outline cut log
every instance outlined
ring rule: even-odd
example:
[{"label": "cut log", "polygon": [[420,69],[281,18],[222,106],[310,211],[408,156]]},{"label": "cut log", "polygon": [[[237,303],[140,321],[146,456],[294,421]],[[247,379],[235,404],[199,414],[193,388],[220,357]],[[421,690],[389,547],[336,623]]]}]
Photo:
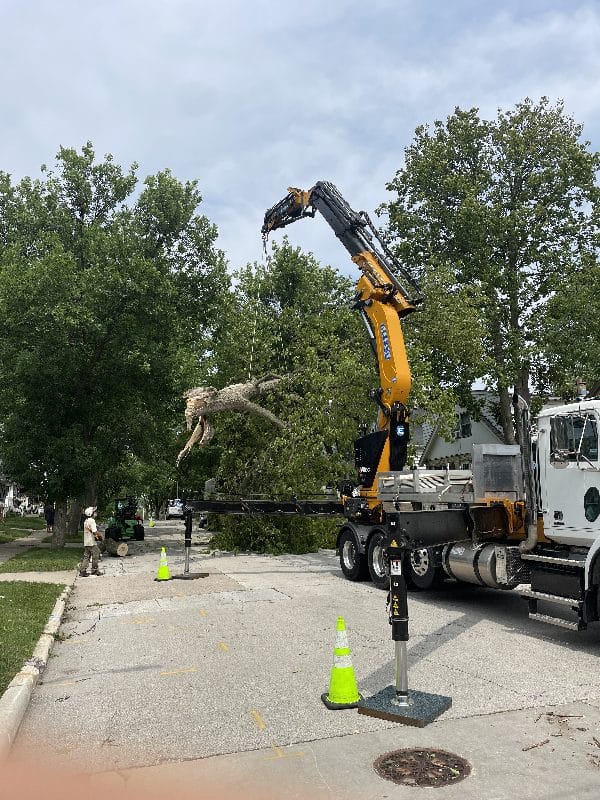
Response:
[{"label": "cut log", "polygon": [[128,546],[127,542],[121,541],[117,541],[108,537],[105,541],[107,551],[112,555],[123,557],[127,555],[128,551]]}]

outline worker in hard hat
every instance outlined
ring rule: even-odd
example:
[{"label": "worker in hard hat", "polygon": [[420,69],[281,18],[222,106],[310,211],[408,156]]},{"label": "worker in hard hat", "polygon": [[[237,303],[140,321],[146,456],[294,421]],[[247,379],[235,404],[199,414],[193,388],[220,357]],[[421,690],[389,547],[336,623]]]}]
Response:
[{"label": "worker in hard hat", "polygon": [[102,535],[98,530],[95,519],[97,508],[92,506],[84,509],[85,520],[83,528],[84,532],[84,554],[80,566],[80,577],[88,577],[88,568],[91,558],[91,575],[103,575],[104,573],[99,570],[99,558],[100,554],[98,542],[102,540]]}]

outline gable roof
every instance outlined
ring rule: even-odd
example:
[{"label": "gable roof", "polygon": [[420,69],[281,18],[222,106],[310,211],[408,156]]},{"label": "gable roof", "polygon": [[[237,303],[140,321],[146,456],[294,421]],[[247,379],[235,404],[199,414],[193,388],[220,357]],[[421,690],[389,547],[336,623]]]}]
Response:
[{"label": "gable roof", "polygon": [[[475,420],[489,430],[491,442],[500,442],[504,440],[502,428],[496,420],[493,411],[493,406],[498,400],[498,396],[486,390],[473,390],[472,394],[480,407],[479,417]],[[430,454],[433,447],[438,439],[439,424],[435,421],[433,424],[425,423],[421,426],[422,432],[422,444],[417,445],[417,464],[423,464]],[[456,406],[455,410],[458,415],[467,411],[464,407]]]}]

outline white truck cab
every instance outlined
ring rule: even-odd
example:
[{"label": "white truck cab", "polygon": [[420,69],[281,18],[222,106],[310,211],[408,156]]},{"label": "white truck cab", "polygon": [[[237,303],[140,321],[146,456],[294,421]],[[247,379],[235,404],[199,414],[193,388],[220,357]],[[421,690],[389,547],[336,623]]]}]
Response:
[{"label": "white truck cab", "polygon": [[600,535],[600,468],[598,434],[600,427],[600,400],[589,400],[543,410],[538,417],[537,457],[539,476],[539,490],[545,537],[556,543],[576,547],[591,547]]}]

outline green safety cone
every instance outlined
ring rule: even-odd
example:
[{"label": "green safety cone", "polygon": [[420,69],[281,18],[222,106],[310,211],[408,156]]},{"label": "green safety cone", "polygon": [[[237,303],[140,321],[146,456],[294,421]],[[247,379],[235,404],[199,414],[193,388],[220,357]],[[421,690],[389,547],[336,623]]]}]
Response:
[{"label": "green safety cone", "polygon": [[150,527],[154,527],[155,523],[154,524],[154,520],[152,516],[150,516],[149,519],[148,526]]},{"label": "green safety cone", "polygon": [[351,660],[349,644],[343,617],[338,617],[333,666],[331,670],[329,692],[321,695],[322,702],[330,709],[338,709],[355,708],[363,698],[358,691],[357,685]]},{"label": "green safety cone", "polygon": [[166,555],[166,550],[162,546],[159,566],[155,580],[160,581],[170,580],[171,578]]}]

